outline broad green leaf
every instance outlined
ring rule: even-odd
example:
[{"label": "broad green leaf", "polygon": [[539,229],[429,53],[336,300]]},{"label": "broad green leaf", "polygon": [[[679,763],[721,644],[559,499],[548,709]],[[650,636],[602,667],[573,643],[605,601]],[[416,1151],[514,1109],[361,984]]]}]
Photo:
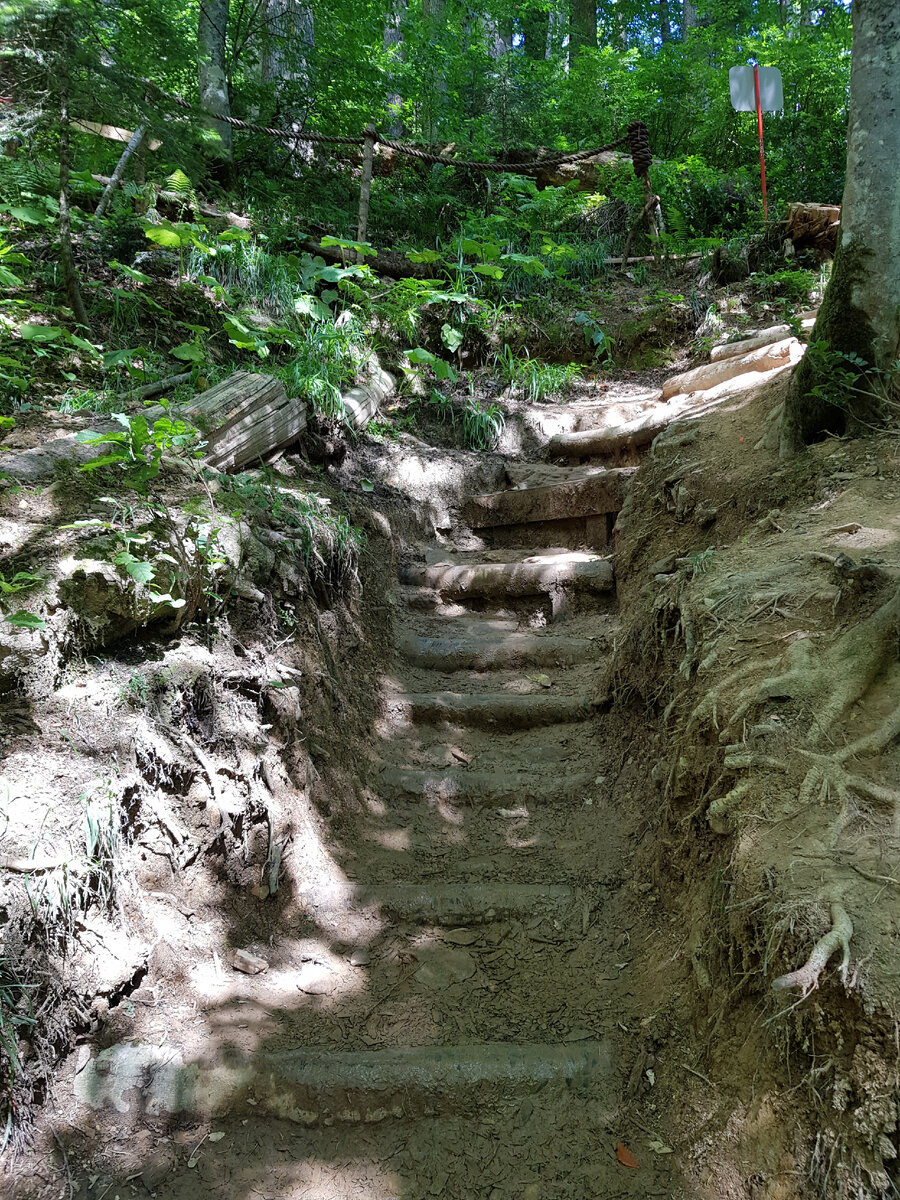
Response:
[{"label": "broad green leaf", "polygon": [[330,320],[332,315],[327,305],[317,297],[311,294],[302,294],[295,300],[294,307],[298,314],[312,317],[316,321]]},{"label": "broad green leaf", "polygon": [[173,248],[179,248],[182,244],[182,239],[178,232],[174,229],[161,226],[151,226],[144,229],[145,235],[151,241],[164,247]]},{"label": "broad green leaf", "polygon": [[152,580],[154,573],[154,565],[150,562],[138,559],[126,550],[122,550],[112,558],[115,564],[124,568],[127,573],[138,583],[146,584]]},{"label": "broad green leaf", "polygon": [[8,211],[11,216],[22,223],[29,224],[42,225],[46,226],[52,224],[53,219],[46,210],[28,206],[9,206]]},{"label": "broad green leaf", "polygon": [[198,363],[205,361],[205,355],[203,350],[200,346],[193,342],[189,343],[185,342],[171,350],[171,354],[180,360]]},{"label": "broad green leaf", "polygon": [[432,365],[437,361],[436,356],[422,347],[417,347],[407,351],[407,357],[410,362],[417,365],[421,364]]},{"label": "broad green leaf", "polygon": [[504,274],[501,267],[493,263],[479,263],[473,265],[472,269],[479,274],[498,280],[502,279]]},{"label": "broad green leaf", "polygon": [[7,288],[12,287],[21,286],[23,282],[17,275],[0,264],[0,287]]},{"label": "broad green leaf", "polygon": [[121,364],[128,364],[131,360],[139,351],[133,348],[126,348],[113,351],[107,352],[102,355],[102,363],[105,370]]},{"label": "broad green leaf", "polygon": [[442,342],[451,353],[458,350],[464,338],[462,331],[453,327],[447,323],[443,323],[441,331]]},{"label": "broad green leaf", "polygon": [[438,250],[425,249],[418,251],[407,251],[406,256],[411,263],[434,263],[442,260],[442,255]]},{"label": "broad green leaf", "polygon": [[85,339],[70,332],[68,335],[68,341],[77,348],[82,350],[87,353],[92,357],[97,357],[99,354],[99,348]]},{"label": "broad green leaf", "polygon": [[152,283],[152,277],[140,271],[112,259],[109,265],[126,276],[140,283]]},{"label": "broad green leaf", "polygon": [[105,466],[128,462],[128,456],[121,454],[112,454],[102,455],[92,459],[81,467],[80,470],[86,472],[90,472]]},{"label": "broad green leaf", "polygon": [[24,324],[19,327],[18,331],[23,340],[27,341],[43,343],[53,342],[63,335],[64,331],[61,327],[29,324]]},{"label": "broad green leaf", "polygon": [[18,611],[4,618],[6,622],[14,626],[41,630],[46,627],[46,621],[34,614],[30,613],[25,610],[18,610]]}]

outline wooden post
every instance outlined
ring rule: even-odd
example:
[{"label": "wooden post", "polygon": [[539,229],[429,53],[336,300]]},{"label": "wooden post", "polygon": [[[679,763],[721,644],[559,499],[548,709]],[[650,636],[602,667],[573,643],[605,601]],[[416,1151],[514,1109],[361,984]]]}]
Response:
[{"label": "wooden post", "polygon": [[[361,242],[366,241],[369,209],[370,193],[373,168],[374,151],[376,143],[376,134],[374,125],[370,124],[366,126],[363,165],[363,170],[360,191],[357,240]],[[364,255],[357,253],[357,262],[364,261]]]},{"label": "wooden post", "polygon": [[753,65],[756,109],[757,113],[759,149],[761,172],[762,197],[764,214],[764,219],[768,221],[767,189],[764,152],[763,121],[761,105],[758,64]]}]

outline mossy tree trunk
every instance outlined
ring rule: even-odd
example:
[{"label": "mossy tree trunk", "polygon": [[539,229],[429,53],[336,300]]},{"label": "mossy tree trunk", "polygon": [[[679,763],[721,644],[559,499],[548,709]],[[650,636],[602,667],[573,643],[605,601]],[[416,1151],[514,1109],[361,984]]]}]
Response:
[{"label": "mossy tree trunk", "polygon": [[[228,0],[200,0],[198,21],[198,89],[200,106],[214,117],[230,118],[230,101],[226,65],[226,45],[229,10]],[[224,120],[207,119],[206,124],[217,136],[217,145],[214,153],[221,181],[226,187],[234,184],[233,142],[231,126]]]},{"label": "mossy tree trunk", "polygon": [[853,40],[847,168],[838,245],[831,276],[810,341],[825,344],[831,351],[857,355],[873,368],[873,375],[861,377],[858,391],[851,392],[846,406],[837,407],[812,391],[826,381],[829,372],[822,355],[807,354],[794,375],[784,409],[781,430],[781,457],[788,457],[827,431],[844,432],[871,420],[874,400],[866,395],[877,377],[874,372],[890,372],[900,352],[900,85],[900,9],[895,0],[853,0]]}]

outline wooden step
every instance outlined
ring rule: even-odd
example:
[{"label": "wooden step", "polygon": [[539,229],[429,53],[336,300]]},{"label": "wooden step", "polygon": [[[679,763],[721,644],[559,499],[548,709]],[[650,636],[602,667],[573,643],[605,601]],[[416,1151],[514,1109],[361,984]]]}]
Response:
[{"label": "wooden step", "polygon": [[417,564],[402,567],[400,573],[401,582],[415,587],[431,589],[453,598],[477,598],[496,599],[539,595],[568,590],[600,593],[613,590],[614,584],[613,568],[610,559],[586,553],[572,552],[563,554],[532,556],[515,562],[463,564],[453,563],[431,565]]},{"label": "wooden step", "polygon": [[385,799],[400,796],[444,801],[474,806],[510,805],[521,802],[524,797],[543,803],[557,803],[580,799],[592,785],[593,773],[589,771],[566,773],[556,772],[549,778],[537,775],[535,771],[482,771],[458,768],[430,769],[388,765],[378,775],[376,785],[379,794]]},{"label": "wooden step", "polygon": [[178,1046],[125,1042],[109,1047],[92,1058],[74,1078],[75,1101],[94,1110],[114,1110],[124,1122],[180,1113],[195,1115],[269,1115],[305,1125],[370,1123],[457,1110],[463,1097],[532,1093],[554,1084],[563,1087],[611,1080],[613,1055],[607,1042],[587,1040],[560,1044],[514,1044],[438,1045],[367,1051],[339,1051],[329,1048],[301,1048],[278,1053],[247,1054],[223,1049],[198,1062],[187,1062]]},{"label": "wooden step", "polygon": [[533,666],[560,666],[588,662],[600,655],[600,642],[594,639],[557,636],[542,636],[514,633],[501,638],[476,637],[472,638],[433,637],[410,635],[402,636],[397,646],[401,654],[411,665],[443,672],[466,670],[500,670]]},{"label": "wooden step", "polygon": [[455,725],[494,729],[499,732],[505,729],[521,729],[561,723],[570,723],[587,719],[594,710],[588,696],[548,695],[544,693],[515,694],[500,692],[474,694],[450,692],[402,693],[388,697],[386,706],[392,717],[399,718],[408,724],[434,724],[446,722]]},{"label": "wooden step", "polygon": [[472,497],[466,502],[465,516],[473,528],[481,528],[536,523],[618,513],[622,507],[634,468],[617,468],[550,485],[514,489]]}]

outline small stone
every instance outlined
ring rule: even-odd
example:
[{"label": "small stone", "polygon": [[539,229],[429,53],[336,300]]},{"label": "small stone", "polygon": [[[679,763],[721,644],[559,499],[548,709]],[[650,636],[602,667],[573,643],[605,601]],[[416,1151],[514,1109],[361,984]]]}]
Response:
[{"label": "small stone", "polygon": [[253,887],[250,890],[251,895],[260,900],[263,901],[269,897],[269,888],[265,885],[261,884]]},{"label": "small stone", "polygon": [[232,959],[232,965],[235,970],[250,975],[256,975],[264,972],[269,968],[267,961],[245,950],[239,949],[234,951]]},{"label": "small stone", "polygon": [[332,972],[319,964],[309,963],[302,968],[297,984],[299,990],[309,995],[329,995],[335,990],[336,980]]},{"label": "small stone", "polygon": [[475,961],[468,953],[462,950],[450,950],[437,947],[417,952],[424,963],[415,974],[415,979],[424,986],[435,991],[443,990],[456,983],[461,982],[475,974],[477,968]]},{"label": "small stone", "polygon": [[351,954],[349,960],[350,964],[355,967],[359,967],[368,966],[371,961],[371,957],[368,951],[362,947],[354,950]]},{"label": "small stone", "polygon": [[465,946],[473,944],[478,938],[478,934],[474,930],[463,927],[445,931],[441,935],[444,941],[457,945]]}]

